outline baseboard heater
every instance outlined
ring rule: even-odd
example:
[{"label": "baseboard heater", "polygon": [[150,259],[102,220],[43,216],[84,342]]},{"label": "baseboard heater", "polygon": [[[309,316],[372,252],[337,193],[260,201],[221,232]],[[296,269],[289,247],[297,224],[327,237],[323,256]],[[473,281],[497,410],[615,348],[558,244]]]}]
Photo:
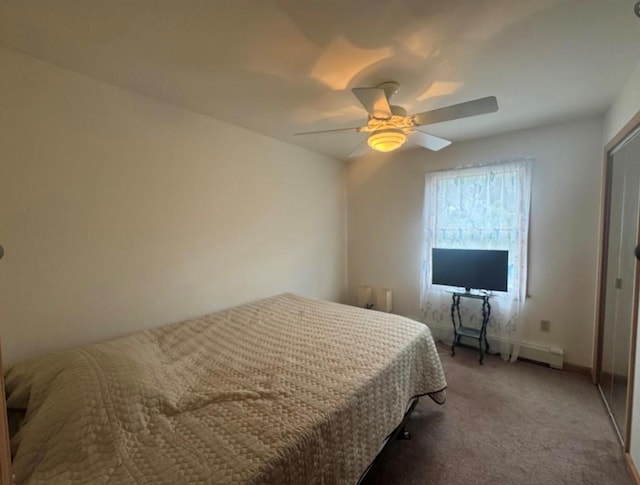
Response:
[{"label": "baseboard heater", "polygon": [[[563,369],[564,354],[563,349],[553,346],[548,346],[527,342],[521,342],[519,357],[525,359],[546,364],[555,369]],[[453,336],[452,326],[450,325],[427,323],[428,327],[430,328],[435,339],[449,346],[452,344]],[[495,336],[488,335],[487,338],[489,342],[491,353],[500,349],[501,339]],[[475,344],[475,341],[468,342]],[[462,342],[465,343],[464,336]]]}]

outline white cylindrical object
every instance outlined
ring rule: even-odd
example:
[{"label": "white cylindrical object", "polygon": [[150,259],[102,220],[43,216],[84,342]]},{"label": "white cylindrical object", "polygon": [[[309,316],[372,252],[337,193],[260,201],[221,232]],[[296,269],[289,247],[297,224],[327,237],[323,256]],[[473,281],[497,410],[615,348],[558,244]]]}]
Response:
[{"label": "white cylindrical object", "polygon": [[376,304],[375,309],[379,311],[390,313],[392,310],[392,292],[390,289],[378,288],[376,291]]},{"label": "white cylindrical object", "polygon": [[359,307],[365,308],[372,303],[372,288],[367,286],[359,286],[357,289],[357,303]]}]

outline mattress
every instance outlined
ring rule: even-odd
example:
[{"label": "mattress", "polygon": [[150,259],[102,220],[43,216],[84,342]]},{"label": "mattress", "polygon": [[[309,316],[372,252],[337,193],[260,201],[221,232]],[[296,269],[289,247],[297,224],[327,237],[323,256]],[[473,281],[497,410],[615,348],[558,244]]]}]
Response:
[{"label": "mattress", "polygon": [[16,484],[66,483],[169,484],[355,484],[375,457],[392,431],[400,424],[412,396],[430,395],[438,404],[444,402],[446,382],[432,336],[426,326],[403,317],[285,294],[182,322],[133,334],[116,340],[71,349],[15,365],[6,375],[9,408],[26,410],[24,422],[11,441]]}]

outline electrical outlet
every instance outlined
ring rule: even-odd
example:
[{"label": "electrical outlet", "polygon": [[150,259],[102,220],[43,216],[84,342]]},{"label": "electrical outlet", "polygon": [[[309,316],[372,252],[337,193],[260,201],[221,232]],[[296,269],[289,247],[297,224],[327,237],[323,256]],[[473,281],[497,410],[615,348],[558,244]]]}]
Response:
[{"label": "electrical outlet", "polygon": [[540,330],[543,332],[549,332],[550,330],[550,321],[548,320],[541,320],[540,323]]}]

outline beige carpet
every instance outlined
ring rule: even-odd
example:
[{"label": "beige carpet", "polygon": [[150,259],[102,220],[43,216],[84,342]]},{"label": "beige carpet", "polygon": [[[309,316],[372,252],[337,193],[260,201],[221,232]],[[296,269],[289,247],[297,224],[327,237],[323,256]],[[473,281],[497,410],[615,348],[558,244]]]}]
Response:
[{"label": "beige carpet", "polygon": [[478,366],[476,351],[460,348],[452,359],[444,350],[442,357],[449,386],[447,404],[438,406],[427,398],[422,398],[407,426],[412,435],[412,440],[392,442],[367,476],[363,484],[515,484],[519,485],[560,484],[626,485],[634,483],[627,470],[621,449],[597,390],[587,377],[528,363],[506,364],[497,357],[485,357],[485,366]]}]

